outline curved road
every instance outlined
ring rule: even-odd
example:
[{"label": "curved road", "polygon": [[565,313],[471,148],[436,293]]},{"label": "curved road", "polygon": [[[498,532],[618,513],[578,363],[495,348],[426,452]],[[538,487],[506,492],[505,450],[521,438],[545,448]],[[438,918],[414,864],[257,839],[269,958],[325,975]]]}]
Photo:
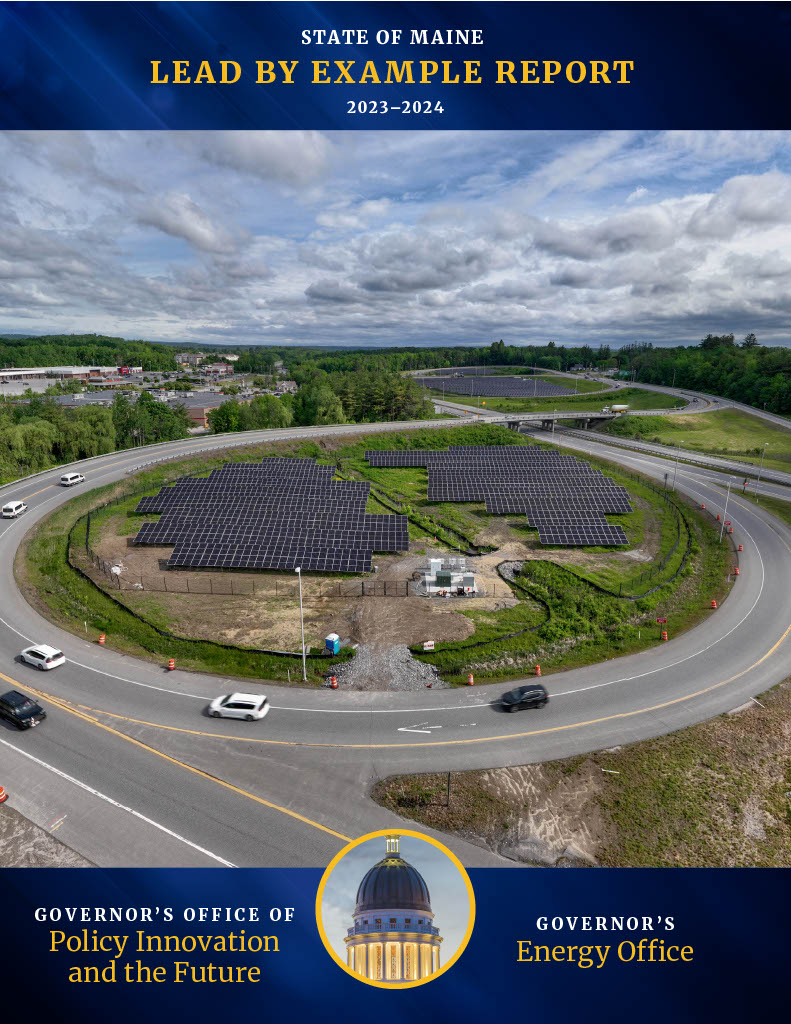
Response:
[{"label": "curved road", "polygon": [[[743,549],[740,575],[723,606],[698,627],[646,653],[548,677],[552,701],[544,711],[503,715],[497,700],[504,685],[410,693],[359,693],[266,686],[273,707],[265,721],[250,725],[205,717],[207,700],[235,685],[222,677],[174,671],[124,656],[57,628],[37,615],[18,593],[13,576],[13,557],[26,530],[73,494],[57,485],[60,470],[1,488],[2,502],[21,496],[31,507],[25,518],[0,524],[0,586],[5,597],[0,614],[0,684],[26,687],[47,703],[49,717],[41,728],[22,733],[0,724],[0,783],[11,793],[11,804],[92,861],[104,865],[325,865],[346,840],[369,830],[398,825],[400,819],[376,806],[366,795],[372,782],[393,772],[456,770],[517,764],[565,756],[663,734],[736,707],[789,674],[791,619],[785,598],[791,563],[791,530],[766,512],[732,495],[728,513]],[[200,438],[106,456],[75,466],[86,474],[89,488],[117,480],[146,462],[203,449],[295,437],[410,429],[408,423],[251,432],[235,437]],[[647,454],[608,450],[594,441],[556,435],[555,442],[580,451],[590,451],[662,480],[668,463]],[[678,489],[711,508],[723,507],[722,474],[679,466]],[[13,659],[31,641],[47,641],[63,648],[69,662],[52,673],[39,673]],[[471,866],[509,863],[474,845],[450,839],[449,844]],[[437,427],[465,422],[436,420]]]}]

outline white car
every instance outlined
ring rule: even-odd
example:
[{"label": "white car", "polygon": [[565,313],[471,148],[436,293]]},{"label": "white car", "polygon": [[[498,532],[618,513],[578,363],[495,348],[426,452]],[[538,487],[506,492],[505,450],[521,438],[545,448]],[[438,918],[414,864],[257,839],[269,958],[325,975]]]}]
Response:
[{"label": "white car", "polygon": [[209,706],[208,712],[211,717],[220,717],[235,718],[250,721],[259,720],[265,717],[269,710],[268,698],[262,694],[233,693],[216,698]]},{"label": "white car", "polygon": [[55,648],[47,645],[39,644],[22,651],[20,656],[23,661],[29,664],[37,666],[41,670],[49,670],[65,663],[66,659],[62,652]]},{"label": "white car", "polygon": [[84,475],[74,472],[61,475],[60,482],[61,485],[70,487],[76,484],[83,483],[85,479]]},{"label": "white car", "polygon": [[12,501],[2,506],[2,518],[15,518],[27,511],[28,506],[23,501]]}]

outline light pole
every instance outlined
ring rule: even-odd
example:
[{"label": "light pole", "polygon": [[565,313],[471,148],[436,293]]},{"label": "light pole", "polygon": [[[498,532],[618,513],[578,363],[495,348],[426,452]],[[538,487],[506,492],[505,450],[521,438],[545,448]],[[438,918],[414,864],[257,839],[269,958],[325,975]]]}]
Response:
[{"label": "light pole", "polygon": [[733,478],[729,478],[728,487],[722,521],[720,537],[720,541],[721,543],[724,533],[725,519],[727,515],[727,510],[732,479]]},{"label": "light pole", "polygon": [[302,653],[303,681],[307,682],[306,671],[306,656],[305,649],[304,626],[303,605],[301,579],[301,567],[296,567],[294,571],[298,574],[299,586],[300,614],[301,626]]},{"label": "light pole", "polygon": [[556,423],[555,417],[558,409],[554,409],[553,412],[552,433],[552,437],[554,440],[555,425],[555,421]]},{"label": "light pole", "polygon": [[766,449],[769,443],[764,443],[764,444],[761,456],[761,462],[759,468],[759,472],[756,487],[756,502],[759,503],[759,488],[762,468]]},{"label": "light pole", "polygon": [[680,452],[684,442],[679,441],[678,446],[677,455],[674,467],[674,471],[673,482],[672,490],[675,491],[676,487],[676,477]]}]

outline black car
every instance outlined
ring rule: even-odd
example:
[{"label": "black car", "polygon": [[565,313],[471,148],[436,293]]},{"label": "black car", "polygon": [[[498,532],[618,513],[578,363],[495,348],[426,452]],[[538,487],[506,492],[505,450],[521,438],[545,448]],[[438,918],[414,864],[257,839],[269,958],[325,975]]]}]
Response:
[{"label": "black car", "polygon": [[545,687],[540,682],[519,687],[505,694],[501,700],[505,709],[511,713],[526,708],[539,708],[545,706],[549,700],[549,696]]},{"label": "black car", "polygon": [[30,698],[20,692],[12,690],[0,696],[0,718],[5,719],[14,724],[21,729],[28,729],[36,726],[47,716],[43,708]]}]

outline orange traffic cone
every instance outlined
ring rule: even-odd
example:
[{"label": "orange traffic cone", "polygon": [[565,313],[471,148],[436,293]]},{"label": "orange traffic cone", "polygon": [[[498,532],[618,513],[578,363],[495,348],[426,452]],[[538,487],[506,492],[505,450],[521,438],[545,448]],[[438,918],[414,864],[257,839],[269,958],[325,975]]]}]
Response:
[{"label": "orange traffic cone", "polygon": [[738,551],[742,552],[743,550],[743,546],[744,545],[740,544],[738,546]]},{"label": "orange traffic cone", "polygon": [[105,633],[101,633],[98,642],[101,645],[105,645]]},{"label": "orange traffic cone", "polygon": [[175,662],[174,658],[170,658],[168,664],[168,670],[171,671],[175,669]]},{"label": "orange traffic cone", "polygon": [[668,639],[668,635],[666,631],[663,631],[662,634],[662,641],[667,641]]},{"label": "orange traffic cone", "polygon": [[535,675],[539,677],[541,676],[541,668],[540,664],[536,664],[535,669]]},{"label": "orange traffic cone", "polygon": [[334,689],[338,689],[337,677],[335,676],[331,676],[330,679],[330,688]]},{"label": "orange traffic cone", "polygon": [[739,574],[740,576],[740,571],[739,567],[735,567],[734,570],[734,575],[738,576]]},{"label": "orange traffic cone", "polygon": [[0,804],[6,801],[8,797],[8,795],[2,786],[0,786]]},{"label": "orange traffic cone", "polygon": [[717,604],[716,600],[712,599],[711,602],[711,608],[713,609],[717,609]]},{"label": "orange traffic cone", "polygon": [[469,673],[468,676],[468,685],[472,686],[473,684],[474,686],[474,678],[473,673]]}]

